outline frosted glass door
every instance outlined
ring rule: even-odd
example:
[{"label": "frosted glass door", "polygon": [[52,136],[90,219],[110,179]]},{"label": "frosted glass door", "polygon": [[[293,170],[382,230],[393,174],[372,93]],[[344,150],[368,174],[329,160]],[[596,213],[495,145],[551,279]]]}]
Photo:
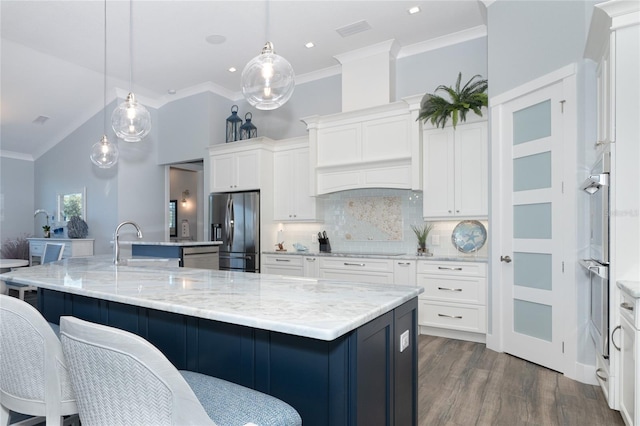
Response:
[{"label": "frosted glass door", "polygon": [[505,227],[503,246],[503,254],[502,273],[504,288],[504,325],[505,351],[552,369],[561,370],[562,354],[561,317],[562,258],[556,242],[562,238],[559,222],[562,198],[561,160],[562,156],[562,115],[560,111],[561,84],[557,84],[515,100],[506,105],[508,117],[505,121],[505,131],[508,135],[504,150],[510,154],[505,156],[503,185],[504,191],[503,216],[506,220],[501,225]]}]

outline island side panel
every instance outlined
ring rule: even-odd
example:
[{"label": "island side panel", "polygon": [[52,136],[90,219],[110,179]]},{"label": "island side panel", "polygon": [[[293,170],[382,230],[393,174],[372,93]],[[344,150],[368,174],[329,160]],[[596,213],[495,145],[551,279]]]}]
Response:
[{"label": "island side panel", "polygon": [[[291,404],[302,416],[305,425],[405,425],[405,417],[397,412],[401,407],[411,413],[417,413],[417,326],[416,322],[417,298],[331,342],[263,330],[160,311],[40,288],[38,295],[39,308],[47,320],[58,324],[60,315],[72,315],[87,320],[128,330],[147,339],[166,355],[178,369],[187,369],[222,378],[275,396]],[[410,326],[411,344],[405,352],[415,351],[413,356],[398,355],[399,335]]]}]

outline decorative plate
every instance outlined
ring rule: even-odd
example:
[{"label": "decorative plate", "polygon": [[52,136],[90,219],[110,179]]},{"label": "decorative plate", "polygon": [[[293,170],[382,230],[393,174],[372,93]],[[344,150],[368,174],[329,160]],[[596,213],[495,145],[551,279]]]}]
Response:
[{"label": "decorative plate", "polygon": [[466,220],[460,222],[453,230],[451,238],[453,244],[461,253],[471,253],[476,252],[483,247],[486,241],[487,237],[486,229],[482,223],[476,220]]}]

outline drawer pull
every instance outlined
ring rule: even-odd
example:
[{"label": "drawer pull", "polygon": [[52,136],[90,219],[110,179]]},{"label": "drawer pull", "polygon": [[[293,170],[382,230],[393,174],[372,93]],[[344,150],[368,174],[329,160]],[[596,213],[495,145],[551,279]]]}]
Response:
[{"label": "drawer pull", "polygon": [[458,288],[448,288],[438,287],[438,290],[447,291],[458,292],[462,292],[462,289]]},{"label": "drawer pull", "polygon": [[363,267],[367,265],[363,263],[356,263],[344,262],[344,265],[347,266],[358,266]]},{"label": "drawer pull", "polygon": [[625,302],[624,302],[620,304],[621,308],[631,311],[635,310],[634,309],[633,305],[629,303]]},{"label": "drawer pull", "polygon": [[462,271],[463,268],[461,267],[445,267],[439,266],[438,269],[441,270],[447,270],[458,271]]},{"label": "drawer pull", "polygon": [[596,374],[597,378],[607,383],[608,379],[606,376],[602,375],[600,374],[602,374],[604,370],[602,368],[598,368],[596,371]]},{"label": "drawer pull", "polygon": [[306,261],[311,262],[315,262],[316,260],[316,258],[306,258],[305,257]]},{"label": "drawer pull", "polygon": [[438,313],[439,318],[440,317],[443,317],[455,319],[461,319],[464,317],[460,316],[454,316],[443,314]]},{"label": "drawer pull", "polygon": [[615,336],[616,331],[621,330],[621,325],[619,325],[615,327],[611,333],[611,338],[610,340],[612,344],[615,348],[616,350],[621,351],[621,349],[616,343],[614,339],[614,334]]},{"label": "drawer pull", "polygon": [[276,258],[276,260],[275,258],[276,262],[290,262],[290,259],[280,259]]}]

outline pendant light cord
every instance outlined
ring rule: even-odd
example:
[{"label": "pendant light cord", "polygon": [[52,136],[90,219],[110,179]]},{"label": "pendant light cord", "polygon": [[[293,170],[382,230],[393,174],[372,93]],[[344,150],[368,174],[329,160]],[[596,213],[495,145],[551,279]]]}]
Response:
[{"label": "pendant light cord", "polygon": [[266,41],[268,42],[272,41],[269,39],[270,33],[270,4],[269,0],[266,0],[266,26],[265,30],[266,34]]},{"label": "pendant light cord", "polygon": [[104,64],[104,72],[103,95],[103,132],[106,137],[107,121],[106,107],[107,101],[107,0],[105,0],[104,3],[104,56],[103,60]]},{"label": "pendant light cord", "polygon": [[130,90],[129,90],[132,94],[133,90],[132,86],[133,76],[133,53],[132,30],[132,11],[133,9],[132,4],[132,0],[130,0],[129,3],[130,7],[129,14],[129,45],[130,43],[129,49],[130,71]]}]

